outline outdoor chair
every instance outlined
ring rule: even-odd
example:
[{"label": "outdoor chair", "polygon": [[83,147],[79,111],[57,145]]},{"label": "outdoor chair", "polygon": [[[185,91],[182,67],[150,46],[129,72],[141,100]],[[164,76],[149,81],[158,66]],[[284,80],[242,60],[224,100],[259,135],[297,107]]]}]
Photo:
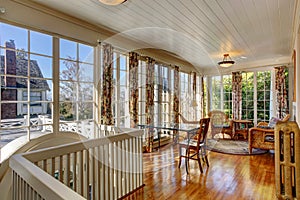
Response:
[{"label": "outdoor chair", "polygon": [[233,136],[233,124],[232,120],[229,120],[228,115],[227,115],[222,111],[218,110],[214,110],[210,112],[209,113],[208,115],[210,119],[210,125],[212,138],[213,138],[218,134],[222,134],[223,138],[224,139],[225,139],[225,135],[229,135],[231,140]]},{"label": "outdoor chair", "polygon": [[[206,139],[209,126],[210,118],[204,118],[200,119],[200,126],[197,130],[188,133],[187,137],[188,138],[183,141],[179,142],[179,167],[178,165],[179,169],[181,165],[181,159],[185,157],[186,171],[188,174],[188,164],[190,159],[195,160],[197,160],[200,170],[201,173],[203,173],[202,165],[201,164],[201,160],[206,163],[207,167],[209,167],[209,164],[207,156],[206,147]],[[185,154],[183,154],[182,149],[185,149]]]}]

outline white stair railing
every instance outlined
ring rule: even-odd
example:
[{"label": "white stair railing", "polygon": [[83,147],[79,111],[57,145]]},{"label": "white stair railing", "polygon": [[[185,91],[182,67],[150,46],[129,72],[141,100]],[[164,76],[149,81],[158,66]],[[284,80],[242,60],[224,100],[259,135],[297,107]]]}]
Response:
[{"label": "white stair railing", "polygon": [[[26,199],[25,196],[29,199],[33,195],[39,199],[63,199],[67,197],[67,199],[81,199],[74,194],[75,192],[87,199],[119,199],[127,195],[144,186],[143,180],[142,143],[143,130],[132,129],[131,130],[115,135],[102,138],[89,140],[56,147],[53,147],[13,156],[10,161],[10,167],[13,172],[13,195],[14,199]],[[57,187],[61,187],[62,182],[64,185],[62,193],[57,192]]]}]

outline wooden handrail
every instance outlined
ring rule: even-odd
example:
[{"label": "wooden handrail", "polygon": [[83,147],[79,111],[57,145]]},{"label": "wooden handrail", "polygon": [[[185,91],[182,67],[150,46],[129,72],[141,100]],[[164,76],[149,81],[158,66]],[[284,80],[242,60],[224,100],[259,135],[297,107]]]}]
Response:
[{"label": "wooden handrail", "polygon": [[31,152],[23,153],[22,155],[29,160],[33,162],[36,162],[41,160],[68,154],[68,153],[72,153],[80,151],[89,148],[93,148],[99,145],[104,146],[102,145],[108,144],[119,141],[128,139],[134,137],[139,137],[143,135],[144,134],[143,130],[133,130],[135,131],[130,131],[122,133],[118,135],[115,135],[102,138],[86,140],[86,141],[72,143],[64,145],[61,145],[44,149],[36,150]]},{"label": "wooden handrail", "polygon": [[[13,156],[10,160],[9,165],[12,170],[19,173],[13,175],[14,178],[18,178],[15,176],[19,176],[25,183],[30,183],[30,187],[34,189],[34,193],[43,197],[47,197],[49,199],[63,200],[65,199],[80,200],[84,200],[85,198],[69,188],[67,186],[55,179],[44,171],[22,156],[23,155],[18,154]],[[17,191],[13,190],[13,196],[19,196],[15,199],[27,199],[22,193],[26,191],[20,191],[22,190]]]},{"label": "wooden handrail", "polygon": [[[69,144],[38,150],[13,156],[10,162],[10,166],[13,172],[13,195],[23,195],[22,191],[27,194],[32,193],[43,198],[50,199],[79,199],[83,198],[90,199],[119,199],[136,190],[144,186],[143,182],[142,141],[143,130],[133,129],[124,131],[121,134]],[[25,191],[29,188],[32,191]],[[27,188],[26,184],[31,185]],[[24,188],[19,189],[25,185]],[[57,181],[53,177],[58,179]]]}]

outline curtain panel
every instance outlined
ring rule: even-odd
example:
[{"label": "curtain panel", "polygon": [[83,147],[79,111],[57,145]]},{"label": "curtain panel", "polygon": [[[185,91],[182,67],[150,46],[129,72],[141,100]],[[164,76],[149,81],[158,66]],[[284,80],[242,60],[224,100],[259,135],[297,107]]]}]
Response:
[{"label": "curtain panel", "polygon": [[103,69],[102,86],[102,99],[101,110],[102,124],[109,125],[113,125],[114,123],[112,111],[112,103],[113,83],[113,49],[112,45],[108,44],[103,44],[102,49],[103,47],[103,53],[102,58],[103,56],[102,65]]},{"label": "curtain panel", "polygon": [[136,128],[138,123],[138,116],[139,110],[138,101],[139,97],[138,82],[138,63],[139,65],[138,59],[139,55],[138,54],[134,52],[130,52],[129,55],[129,77],[130,101],[129,105],[130,119],[130,127],[132,128]]},{"label": "curtain panel", "polygon": [[241,119],[242,103],[242,73],[240,72],[232,72],[232,118],[235,119]]},{"label": "curtain panel", "polygon": [[288,97],[287,82],[288,78],[285,73],[286,71],[286,67],[284,66],[280,66],[282,67],[275,67],[275,86],[276,104],[276,114],[278,118],[282,119],[284,116],[284,115],[289,113],[288,104]]},{"label": "curtain panel", "polygon": [[204,102],[204,78],[202,75],[200,78],[201,84],[201,88],[200,97],[201,95],[200,99],[200,103],[201,115],[199,115],[203,118],[205,117],[205,113],[204,106],[205,105]]},{"label": "curtain panel", "polygon": [[[152,125],[154,120],[153,121],[154,115],[154,70],[155,60],[151,58],[147,57],[146,60],[146,104],[145,108],[146,118],[146,124],[148,125]],[[146,151],[148,152],[152,152],[153,148],[153,131],[155,131],[151,128],[148,128],[146,132]]]},{"label": "curtain panel", "polygon": [[[179,67],[177,66],[175,66],[174,71],[174,86],[173,103],[173,121],[175,124],[179,124]],[[173,131],[173,134],[177,137],[178,132],[177,131]]]}]

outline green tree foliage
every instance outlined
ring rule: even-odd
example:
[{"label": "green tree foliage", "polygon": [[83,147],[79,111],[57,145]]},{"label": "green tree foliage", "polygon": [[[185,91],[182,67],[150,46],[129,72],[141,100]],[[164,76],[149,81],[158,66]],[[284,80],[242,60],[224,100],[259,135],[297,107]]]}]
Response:
[{"label": "green tree foliage", "polygon": [[253,72],[250,72],[246,73],[242,73],[242,119],[249,119],[253,120],[254,118],[254,74]]}]

